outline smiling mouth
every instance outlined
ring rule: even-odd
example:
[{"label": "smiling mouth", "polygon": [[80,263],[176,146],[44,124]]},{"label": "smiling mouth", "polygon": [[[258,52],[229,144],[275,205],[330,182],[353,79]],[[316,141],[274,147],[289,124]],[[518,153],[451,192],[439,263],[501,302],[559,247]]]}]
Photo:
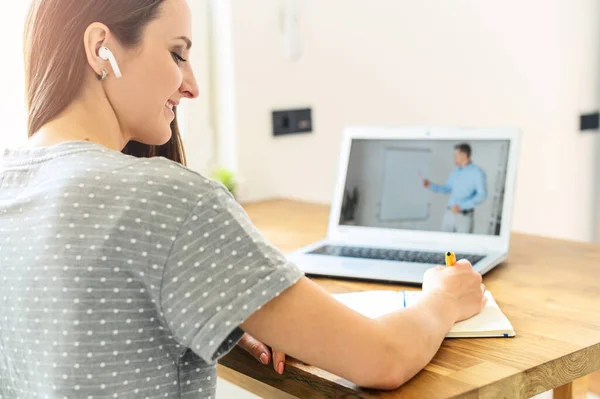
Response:
[{"label": "smiling mouth", "polygon": [[171,110],[178,105],[178,103],[174,101],[170,100],[164,105]]}]

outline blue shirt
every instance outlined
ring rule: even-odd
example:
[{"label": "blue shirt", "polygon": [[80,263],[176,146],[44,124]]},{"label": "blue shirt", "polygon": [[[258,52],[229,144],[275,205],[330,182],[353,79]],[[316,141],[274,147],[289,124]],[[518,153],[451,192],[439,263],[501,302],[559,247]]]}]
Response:
[{"label": "blue shirt", "polygon": [[447,206],[451,207],[455,205],[459,206],[461,210],[470,210],[484,202],[487,197],[486,182],[486,176],[482,169],[470,163],[463,167],[456,167],[449,176],[446,184],[437,184],[431,183],[429,189],[434,192],[441,193],[450,194]]}]

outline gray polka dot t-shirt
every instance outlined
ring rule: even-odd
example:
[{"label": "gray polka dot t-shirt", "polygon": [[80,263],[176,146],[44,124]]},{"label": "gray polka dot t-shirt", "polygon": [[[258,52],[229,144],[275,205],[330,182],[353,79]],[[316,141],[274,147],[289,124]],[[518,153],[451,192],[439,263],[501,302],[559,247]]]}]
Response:
[{"label": "gray polka dot t-shirt", "polygon": [[255,230],[243,210],[222,186],[164,158],[141,159],[127,156],[94,143],[75,141],[50,147],[25,150],[5,150],[0,163],[0,398],[215,398],[216,361],[235,345],[243,333],[238,326],[254,312],[298,280],[303,273],[292,265]]}]

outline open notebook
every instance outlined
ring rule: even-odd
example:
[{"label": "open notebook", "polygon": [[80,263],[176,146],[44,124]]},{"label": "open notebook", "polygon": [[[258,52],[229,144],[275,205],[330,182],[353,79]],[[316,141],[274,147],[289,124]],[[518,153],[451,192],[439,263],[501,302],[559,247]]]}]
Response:
[{"label": "open notebook", "polygon": [[[352,309],[370,318],[377,318],[383,315],[412,305],[417,302],[422,294],[422,291],[364,291],[360,292],[332,295],[336,299]],[[500,337],[514,337],[516,334],[510,322],[502,312],[493,298],[492,294],[488,290],[485,294],[488,299],[487,305],[479,314],[455,324],[446,336],[448,338]]]}]

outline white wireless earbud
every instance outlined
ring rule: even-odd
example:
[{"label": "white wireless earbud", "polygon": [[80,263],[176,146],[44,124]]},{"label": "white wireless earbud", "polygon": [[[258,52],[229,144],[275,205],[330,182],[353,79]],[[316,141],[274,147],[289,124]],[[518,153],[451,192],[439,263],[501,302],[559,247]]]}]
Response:
[{"label": "white wireless earbud", "polygon": [[102,46],[99,50],[98,54],[101,59],[109,61],[110,64],[117,78],[121,78],[122,76],[120,69],[116,60],[114,56],[110,50],[106,47]]}]

